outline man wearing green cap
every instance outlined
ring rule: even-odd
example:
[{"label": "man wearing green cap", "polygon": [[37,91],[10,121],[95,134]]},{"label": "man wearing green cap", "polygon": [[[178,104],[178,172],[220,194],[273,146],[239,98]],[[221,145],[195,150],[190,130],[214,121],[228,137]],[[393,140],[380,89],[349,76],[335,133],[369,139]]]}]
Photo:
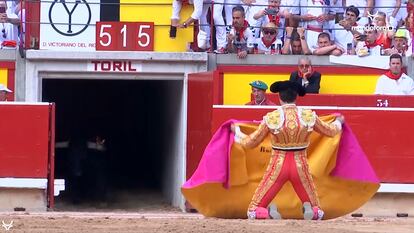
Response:
[{"label": "man wearing green cap", "polygon": [[251,102],[246,103],[246,105],[276,105],[276,104],[266,98],[266,91],[268,88],[267,84],[262,81],[258,80],[257,80],[250,83],[248,84],[251,86],[252,94],[254,98]]}]

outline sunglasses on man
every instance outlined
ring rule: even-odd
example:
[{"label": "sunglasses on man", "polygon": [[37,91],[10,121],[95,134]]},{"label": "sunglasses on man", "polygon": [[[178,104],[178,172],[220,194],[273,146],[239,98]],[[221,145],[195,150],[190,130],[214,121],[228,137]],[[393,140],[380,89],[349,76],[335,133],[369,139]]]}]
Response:
[{"label": "sunglasses on man", "polygon": [[276,33],[276,31],[274,30],[263,30],[263,34],[264,34],[267,35],[265,34],[275,35]]}]

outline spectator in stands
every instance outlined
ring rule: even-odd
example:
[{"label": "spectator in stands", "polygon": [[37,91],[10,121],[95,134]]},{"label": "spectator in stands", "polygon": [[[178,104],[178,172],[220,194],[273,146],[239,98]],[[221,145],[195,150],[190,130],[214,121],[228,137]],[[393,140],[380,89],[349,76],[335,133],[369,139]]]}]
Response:
[{"label": "spectator in stands", "polygon": [[384,53],[386,55],[399,54],[402,56],[411,56],[412,52],[412,50],[411,46],[412,46],[410,37],[409,36],[409,32],[405,28],[401,28],[399,29],[398,29],[394,36],[392,46],[391,48],[385,50]]},{"label": "spectator in stands", "polygon": [[11,41],[9,40],[17,41],[18,39],[18,27],[12,23],[14,23],[18,24],[20,22],[16,14],[14,14],[14,10],[7,6],[11,4],[3,0],[0,0],[0,21],[1,25],[0,26],[1,34],[0,39],[0,43],[2,43],[5,41]]},{"label": "spectator in stands", "polygon": [[368,16],[372,9],[374,5],[374,0],[342,0],[343,2],[343,7],[345,7],[354,6],[358,8],[361,15],[361,17],[358,21],[359,26],[360,25],[364,25],[369,23]]},{"label": "spectator in stands", "polygon": [[335,17],[334,13],[330,7],[331,5],[331,1],[325,0],[317,0],[319,1],[311,0],[305,0],[301,1],[300,8],[301,15],[292,15],[293,19],[301,22],[301,26],[306,29],[305,33],[307,44],[311,47],[317,47],[317,42],[319,33],[323,32],[327,27],[328,22],[334,19]]},{"label": "spectator in stands", "polygon": [[7,101],[7,95],[8,93],[12,93],[13,92],[4,85],[5,84],[0,84],[0,101]]},{"label": "spectator in stands", "polygon": [[314,55],[332,55],[339,56],[345,52],[340,48],[340,47],[335,44],[332,44],[330,37],[330,34],[326,32],[323,32],[319,34],[318,39],[318,46],[313,52]]},{"label": "spectator in stands", "polygon": [[291,27],[296,28],[299,26],[299,22],[292,17],[295,15],[300,15],[300,0],[282,0],[281,6],[282,5],[284,10],[288,12],[289,15],[290,16],[285,19],[285,25]]},{"label": "spectator in stands", "polygon": [[233,22],[232,23],[232,27],[229,34],[227,36],[227,49],[229,53],[236,53],[238,58],[243,59],[247,57],[247,54],[253,52],[254,37],[252,32],[249,28],[248,22],[245,19],[245,14],[243,6],[237,6],[233,8],[232,15]]},{"label": "spectator in stands", "polygon": [[414,95],[414,86],[413,79],[402,72],[402,57],[398,54],[394,54],[390,56],[390,60],[389,65],[390,67],[388,72],[380,76],[378,80],[376,85],[375,94],[390,95]]},{"label": "spectator in stands", "polygon": [[304,28],[298,28],[295,30],[291,27],[286,27],[286,32],[285,41],[282,50],[282,54],[304,55],[308,55],[312,53],[311,52],[308,46],[304,33]]},{"label": "spectator in stands", "polygon": [[375,18],[374,19],[373,25],[377,26],[378,28],[377,29],[383,38],[381,40],[385,41],[383,46],[388,49],[391,45],[392,40],[395,33],[397,24],[395,20],[395,18],[390,18],[395,22],[391,23],[390,23],[386,16],[387,15],[383,12],[377,12],[377,14]]},{"label": "spectator in stands", "polygon": [[315,93],[315,94],[319,93],[321,77],[321,74],[318,72],[313,70],[312,66],[311,61],[308,57],[301,57],[298,61],[298,71],[295,71],[291,73],[290,77],[290,81],[292,81],[297,83],[301,85],[306,89],[306,93]]},{"label": "spectator in stands", "polygon": [[[287,10],[284,10],[280,8],[281,0],[268,0],[268,6],[257,6],[259,9],[255,15],[253,16],[257,23],[256,22],[256,27],[259,28],[271,21],[273,23],[280,29],[283,29],[285,24],[285,18],[289,17],[289,14]],[[279,30],[277,37],[280,40],[283,36],[283,30]],[[256,37],[259,37],[257,33]]]},{"label": "spectator in stands", "polygon": [[262,26],[261,35],[263,35],[259,38],[256,38],[255,45],[256,46],[257,44],[257,47],[258,53],[263,54],[273,54],[280,53],[282,42],[281,40],[277,38],[278,30],[277,26],[272,22],[267,23],[263,28]]},{"label": "spectator in stands", "polygon": [[398,23],[397,21],[397,17],[400,9],[402,0],[375,0],[375,8],[372,13],[378,12],[382,12],[386,16],[386,20],[390,22],[392,27],[396,28]]},{"label": "spectator in stands", "polygon": [[[254,20],[254,15],[264,6],[268,4],[268,0],[242,0],[243,7],[245,11],[245,17],[248,22],[250,26],[251,31],[252,31],[255,38],[259,38],[260,29],[260,25],[256,28],[257,22],[256,18]],[[230,22],[232,21],[231,17],[232,15],[230,13]],[[228,17],[227,15],[226,18]]]},{"label": "spectator in stands", "polygon": [[333,30],[332,31],[332,39],[341,51],[348,51],[350,48],[347,46],[350,44],[352,50],[354,35],[357,34],[362,34],[363,30],[356,30],[355,26],[358,26],[357,21],[358,18],[360,13],[357,7],[353,6],[350,6],[346,8],[345,14],[345,18],[335,25]]},{"label": "spectator in stands", "polygon": [[[217,51],[216,49],[214,53],[225,53],[226,43],[226,26],[228,26],[232,24],[232,8],[238,5],[242,2],[239,0],[216,0],[214,1],[213,12],[213,16],[216,32]],[[226,22],[224,20],[223,13],[223,9],[225,10]]]},{"label": "spectator in stands", "polygon": [[396,17],[397,24],[398,26],[396,27],[400,27],[403,26],[408,15],[408,11],[407,7],[408,3],[408,0],[405,0],[401,2],[401,6]]},{"label": "spectator in stands", "polygon": [[[207,43],[207,51],[211,45],[209,40],[210,38],[210,27],[207,20],[207,14],[210,7],[211,0],[173,0],[172,7],[171,26],[171,30],[176,30],[176,28],[186,28],[192,24],[197,20],[199,20],[201,30],[206,33]],[[183,23],[179,23],[180,17],[180,12],[183,5],[188,5],[189,3],[193,4],[194,9],[190,17],[186,19]],[[170,37],[175,37],[174,33],[170,32]]]},{"label": "spectator in stands", "polygon": [[[378,31],[375,27],[374,25],[367,25],[364,29],[364,34],[362,35],[355,35],[355,40],[356,46],[355,50],[357,55],[361,56],[361,51],[363,51],[367,50],[367,55],[371,55],[380,56],[381,54],[381,50],[384,49],[390,48],[390,44],[389,39],[382,36],[383,34],[379,32]],[[367,37],[364,41],[363,36]]]},{"label": "spectator in stands", "polygon": [[[335,23],[339,23],[340,20],[344,19],[345,12],[345,8],[347,8],[343,6],[343,1],[341,0],[333,0],[331,4],[331,5],[333,8],[333,12],[335,12]],[[332,27],[333,29],[333,26]]]},{"label": "spectator in stands", "polygon": [[246,103],[246,105],[276,105],[276,104],[266,98],[266,91],[268,88],[268,86],[262,81],[258,80],[250,83],[249,84],[251,87],[252,94],[254,98],[255,99],[250,102]]}]

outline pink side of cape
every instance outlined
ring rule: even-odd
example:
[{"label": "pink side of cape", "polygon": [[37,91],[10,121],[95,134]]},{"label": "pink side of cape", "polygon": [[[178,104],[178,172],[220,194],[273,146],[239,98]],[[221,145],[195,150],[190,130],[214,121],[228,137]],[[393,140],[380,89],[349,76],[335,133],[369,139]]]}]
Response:
[{"label": "pink side of cape", "polygon": [[[207,183],[222,183],[227,189],[229,185],[229,159],[231,146],[234,140],[234,134],[231,132],[230,127],[231,123],[241,121],[229,120],[221,125],[220,127],[213,136],[206,148],[197,169],[192,176],[182,187],[185,188],[192,188]],[[343,131],[338,151],[336,166],[331,173],[331,175],[345,179],[373,183],[379,183],[379,181],[367,158],[351,129],[345,123],[343,126]]]}]

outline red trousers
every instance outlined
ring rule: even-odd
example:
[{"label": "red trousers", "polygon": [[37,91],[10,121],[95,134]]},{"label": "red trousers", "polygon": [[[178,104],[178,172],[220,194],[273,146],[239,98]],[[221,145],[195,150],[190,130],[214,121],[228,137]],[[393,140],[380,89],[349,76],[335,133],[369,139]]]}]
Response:
[{"label": "red trousers", "polygon": [[287,181],[291,182],[294,189],[302,202],[310,202],[312,206],[319,206],[319,202],[311,174],[310,173],[305,150],[292,152],[279,151],[275,150],[272,155],[266,171],[256,190],[252,200],[249,206],[249,211],[254,211],[259,207],[267,208],[270,203]]}]

